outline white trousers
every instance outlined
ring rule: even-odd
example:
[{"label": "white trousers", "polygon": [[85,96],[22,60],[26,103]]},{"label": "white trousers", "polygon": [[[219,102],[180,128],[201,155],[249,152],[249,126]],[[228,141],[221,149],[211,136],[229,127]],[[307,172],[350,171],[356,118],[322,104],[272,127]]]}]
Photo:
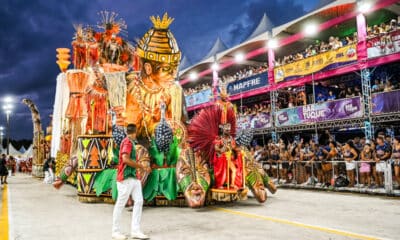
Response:
[{"label": "white trousers", "polygon": [[131,228],[131,232],[140,232],[140,222],[142,213],[143,199],[142,192],[142,188],[140,180],[132,178],[128,178],[121,182],[117,182],[118,197],[114,207],[113,214],[113,220],[112,233],[121,233],[120,222],[122,212],[124,209],[128,199],[131,194],[133,201],[134,199],[134,204],[132,213]]},{"label": "white trousers", "polygon": [[49,168],[48,171],[45,171],[44,183],[48,184],[52,184],[54,181],[54,174],[51,168]]}]

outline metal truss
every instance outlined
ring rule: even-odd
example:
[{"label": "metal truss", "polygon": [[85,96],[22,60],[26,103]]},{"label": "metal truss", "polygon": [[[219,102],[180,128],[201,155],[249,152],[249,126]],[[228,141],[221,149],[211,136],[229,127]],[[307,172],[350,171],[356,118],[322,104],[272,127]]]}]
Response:
[{"label": "metal truss", "polygon": [[[372,115],[372,122],[375,124],[380,124],[394,122],[400,122],[400,112],[396,112],[396,113],[383,114],[377,115]],[[400,125],[400,123],[397,124]]]},{"label": "metal truss", "polygon": [[276,104],[278,99],[278,92],[276,91],[272,91],[270,92],[271,106],[271,119],[273,120],[272,123],[272,130],[271,134],[273,142],[276,143],[278,142],[278,139],[279,137],[277,133],[277,129],[275,123],[276,108]]},{"label": "metal truss", "polygon": [[367,68],[363,69],[361,69],[361,73],[362,93],[362,102],[364,110],[364,120],[365,118],[364,129],[365,135],[367,139],[372,139],[373,137],[373,126],[371,116],[371,85],[370,78],[371,80],[370,74],[371,76],[370,70]]}]

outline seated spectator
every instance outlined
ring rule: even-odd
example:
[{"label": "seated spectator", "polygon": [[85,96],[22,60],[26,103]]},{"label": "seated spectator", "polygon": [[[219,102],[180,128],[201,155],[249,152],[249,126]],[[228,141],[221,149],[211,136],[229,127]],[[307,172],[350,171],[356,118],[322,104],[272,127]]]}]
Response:
[{"label": "seated spectator", "polygon": [[389,30],[389,25],[384,24],[386,23],[381,23],[380,26],[380,33],[382,34],[386,34]]},{"label": "seated spectator", "polygon": [[334,94],[332,90],[329,90],[327,99],[328,101],[332,101],[336,99],[336,95]]},{"label": "seated spectator", "polygon": [[374,92],[379,92],[383,90],[382,85],[382,84],[379,79],[376,79],[373,86],[372,85],[371,90],[374,94]]},{"label": "seated spectator", "polygon": [[335,50],[341,48],[343,45],[341,41],[340,41],[338,37],[336,37],[334,41],[334,44],[332,49]]},{"label": "seated spectator", "polygon": [[346,96],[346,91],[343,87],[339,93],[338,98],[339,96],[339,99],[345,98]]},{"label": "seated spectator", "polygon": [[359,86],[357,84],[354,88],[354,95],[357,96],[362,96],[361,90]]},{"label": "seated spectator", "polygon": [[354,44],[354,41],[351,37],[347,36],[346,39],[346,45],[349,45]]},{"label": "seated spectator", "polygon": [[306,95],[304,91],[301,91],[297,93],[297,106],[307,105],[306,104]]},{"label": "seated spectator", "polygon": [[398,29],[398,25],[396,19],[392,19],[390,22],[388,29],[389,32],[394,31],[396,31]]},{"label": "seated spectator", "polygon": [[321,52],[319,53],[322,53],[328,51],[329,45],[328,45],[323,41],[322,40],[319,51]]},{"label": "seated spectator", "polygon": [[348,87],[347,86],[346,93],[345,97],[348,98],[354,97],[355,95],[353,91],[350,87]]},{"label": "seated spectator", "polygon": [[326,97],[320,92],[320,94],[319,92],[316,99],[317,103],[321,103],[326,101]]},{"label": "seated spectator", "polygon": [[329,50],[334,48],[335,44],[335,39],[332,35],[331,37],[330,35],[328,44],[329,48],[328,47]]},{"label": "seated spectator", "polygon": [[294,97],[292,96],[290,96],[288,102],[288,108],[292,108],[295,107],[294,101]]},{"label": "seated spectator", "polygon": [[312,46],[309,46],[305,51],[305,58],[307,58],[313,55],[312,52]]},{"label": "seated spectator", "polygon": [[376,36],[372,30],[372,28],[371,27],[367,27],[367,39],[370,39],[376,37]]},{"label": "seated spectator", "polygon": [[298,53],[297,52],[295,59],[296,57],[296,62],[298,60],[302,60],[304,58],[303,55],[304,54]]},{"label": "seated spectator", "polygon": [[394,88],[394,87],[391,82],[390,80],[387,80],[384,88],[384,92],[392,91]]},{"label": "seated spectator", "polygon": [[380,36],[381,32],[381,30],[378,25],[374,25],[372,30],[373,34],[375,37]]}]

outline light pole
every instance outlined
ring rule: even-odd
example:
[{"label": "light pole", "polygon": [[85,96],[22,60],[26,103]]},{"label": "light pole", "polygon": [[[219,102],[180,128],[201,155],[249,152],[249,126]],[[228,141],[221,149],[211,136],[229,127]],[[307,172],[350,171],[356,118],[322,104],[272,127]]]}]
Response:
[{"label": "light pole", "polygon": [[13,106],[11,105],[12,99],[10,97],[6,97],[8,98],[5,98],[6,105],[3,106],[3,110],[5,111],[6,115],[7,124],[6,128],[7,142],[7,155],[9,155],[9,151],[10,137],[10,114],[11,116]]},{"label": "light pole", "polygon": [[3,126],[0,126],[0,145],[2,148],[3,141],[4,132],[3,134],[4,127]]}]

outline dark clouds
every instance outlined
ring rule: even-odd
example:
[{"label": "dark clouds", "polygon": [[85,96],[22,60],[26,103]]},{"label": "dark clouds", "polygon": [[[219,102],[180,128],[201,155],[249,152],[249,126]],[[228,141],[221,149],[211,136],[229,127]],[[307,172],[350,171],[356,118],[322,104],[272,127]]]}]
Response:
[{"label": "dark clouds", "polygon": [[[34,0],[30,1],[22,0],[4,0],[0,8],[0,99],[7,94],[13,95],[16,100],[14,112],[12,116],[11,128],[12,138],[32,138],[32,126],[29,109],[19,101],[25,97],[33,99],[37,104],[45,126],[48,124],[48,116],[52,111],[57,76],[59,70],[56,64],[55,49],[59,47],[70,47],[71,42],[74,31],[72,23],[81,23],[94,25],[101,20],[97,14],[100,10],[108,10],[117,12],[126,22],[128,26],[128,39],[133,42],[135,38],[140,38],[151,25],[148,16],[156,14],[160,15],[167,11],[175,20],[171,28],[183,53],[194,63],[200,60],[206,53],[218,36],[229,46],[236,44],[245,39],[252,32],[265,11],[274,25],[279,25],[299,16],[316,6],[318,1],[308,1],[304,4],[297,0],[276,0],[272,1],[258,0],[243,1],[239,0],[161,0],[136,1],[132,0],[93,0],[89,1],[75,0]],[[1,110],[0,119],[0,125],[5,125],[5,115]]]}]

